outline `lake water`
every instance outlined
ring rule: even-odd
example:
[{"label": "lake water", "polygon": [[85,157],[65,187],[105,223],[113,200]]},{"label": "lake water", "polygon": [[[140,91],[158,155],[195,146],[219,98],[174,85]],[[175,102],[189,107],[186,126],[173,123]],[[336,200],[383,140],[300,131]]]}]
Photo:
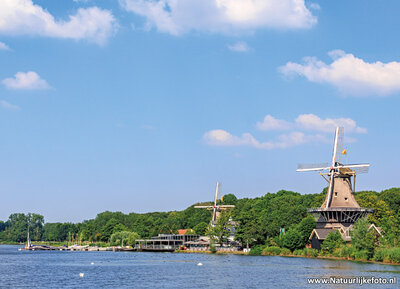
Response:
[{"label": "lake water", "polygon": [[[7,288],[182,288],[335,288],[399,288],[400,284],[384,285],[322,285],[308,284],[307,278],[314,277],[349,277],[370,276],[386,278],[396,278],[400,282],[400,266],[360,263],[345,261],[282,257],[225,255],[166,253],[112,252],[27,251],[18,251],[19,246],[5,246],[0,246],[0,288]],[[84,273],[84,277],[79,277],[80,273]],[[197,266],[200,262],[204,266]]]}]

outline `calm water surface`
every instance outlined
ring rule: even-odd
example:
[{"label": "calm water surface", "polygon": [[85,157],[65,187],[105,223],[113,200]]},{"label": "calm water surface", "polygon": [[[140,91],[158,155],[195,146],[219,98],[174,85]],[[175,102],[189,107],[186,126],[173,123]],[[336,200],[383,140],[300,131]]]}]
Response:
[{"label": "calm water surface", "polygon": [[[291,288],[400,288],[400,284],[392,285],[307,285],[307,277],[324,277],[369,276],[389,278],[396,277],[399,283],[400,277],[400,266],[360,263],[344,261],[280,257],[224,255],[162,253],[104,252],[26,251],[18,251],[19,246],[5,246],[0,246],[0,288],[7,288]],[[84,273],[84,277],[79,277],[79,273]],[[204,266],[197,266],[200,262]]]}]

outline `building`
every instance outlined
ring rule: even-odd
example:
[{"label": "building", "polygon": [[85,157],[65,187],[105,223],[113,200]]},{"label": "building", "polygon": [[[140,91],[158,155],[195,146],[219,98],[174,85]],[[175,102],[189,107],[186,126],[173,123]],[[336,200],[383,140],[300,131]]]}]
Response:
[{"label": "building", "polygon": [[179,249],[185,243],[198,240],[200,236],[198,235],[190,235],[168,234],[159,234],[158,236],[147,239],[139,239],[135,241],[135,247],[137,251],[143,251],[166,252],[172,252],[177,249]]}]

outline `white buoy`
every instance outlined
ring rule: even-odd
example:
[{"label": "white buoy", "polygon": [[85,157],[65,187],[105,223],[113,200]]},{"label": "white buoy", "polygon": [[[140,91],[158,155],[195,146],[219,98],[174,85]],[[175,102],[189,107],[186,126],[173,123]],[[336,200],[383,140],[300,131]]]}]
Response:
[{"label": "white buoy", "polygon": [[203,264],[201,262],[196,265],[198,266],[203,266]]},{"label": "white buoy", "polygon": [[91,262],[91,265],[94,265],[94,262]]},{"label": "white buoy", "polygon": [[79,276],[79,277],[83,278],[84,277],[84,273],[80,273]]}]

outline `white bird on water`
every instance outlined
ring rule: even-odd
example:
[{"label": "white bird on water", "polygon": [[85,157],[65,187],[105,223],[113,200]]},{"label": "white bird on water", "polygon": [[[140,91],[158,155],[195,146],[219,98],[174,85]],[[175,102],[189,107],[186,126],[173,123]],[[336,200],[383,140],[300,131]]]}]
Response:
[{"label": "white bird on water", "polygon": [[79,276],[79,277],[83,278],[84,277],[84,273],[80,273]]},{"label": "white bird on water", "polygon": [[91,262],[91,265],[94,265],[94,262]]},{"label": "white bird on water", "polygon": [[196,265],[198,266],[203,266],[203,264],[201,262]]}]

